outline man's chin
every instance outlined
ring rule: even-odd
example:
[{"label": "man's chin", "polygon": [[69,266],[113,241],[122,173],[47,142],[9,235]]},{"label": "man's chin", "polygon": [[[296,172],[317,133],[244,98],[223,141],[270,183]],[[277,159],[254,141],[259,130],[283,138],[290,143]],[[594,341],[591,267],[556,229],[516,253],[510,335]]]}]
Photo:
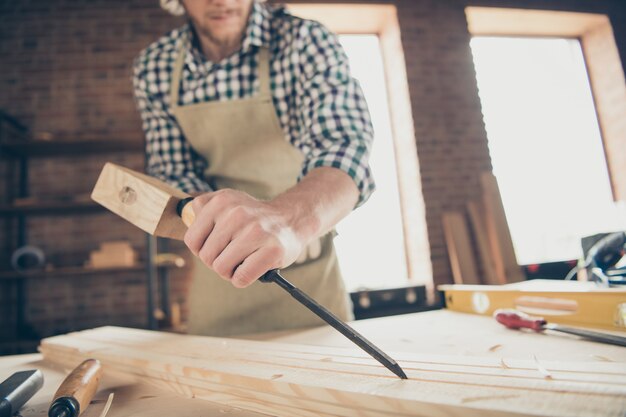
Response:
[{"label": "man's chin", "polygon": [[227,39],[233,36],[233,32],[231,28],[227,26],[221,27],[221,25],[214,25],[210,27],[210,32],[214,38],[219,39]]},{"label": "man's chin", "polygon": [[211,30],[207,30],[206,28],[202,31],[207,36],[214,42],[220,44],[231,44],[241,40],[241,33],[230,30],[215,30],[215,28],[211,28]]}]

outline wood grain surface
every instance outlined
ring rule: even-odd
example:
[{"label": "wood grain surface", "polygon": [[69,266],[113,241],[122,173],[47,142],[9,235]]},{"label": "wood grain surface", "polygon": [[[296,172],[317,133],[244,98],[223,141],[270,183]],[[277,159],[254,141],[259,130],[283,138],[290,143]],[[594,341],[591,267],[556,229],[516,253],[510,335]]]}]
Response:
[{"label": "wood grain surface", "polygon": [[551,416],[586,416],[593,415],[622,416],[626,410],[626,363],[548,361],[541,359],[541,367],[549,371],[550,378],[540,371],[535,360],[497,357],[486,358],[457,355],[453,356],[400,352],[392,353],[410,379],[400,380],[358,349],[338,348],[181,335],[111,327],[106,327],[46,339],[42,342],[41,351],[46,359],[67,366],[86,357],[95,357],[102,362],[106,372],[120,372],[189,397],[203,398],[214,402],[277,416],[517,416],[522,415]]}]

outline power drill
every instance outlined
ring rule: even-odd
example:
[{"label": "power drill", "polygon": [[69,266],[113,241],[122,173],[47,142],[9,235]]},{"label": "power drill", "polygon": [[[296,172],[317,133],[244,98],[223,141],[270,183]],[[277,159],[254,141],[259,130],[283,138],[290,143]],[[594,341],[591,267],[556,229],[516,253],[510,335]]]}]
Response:
[{"label": "power drill", "polygon": [[590,280],[598,280],[607,285],[626,285],[626,268],[623,268],[611,270],[620,260],[626,253],[626,232],[615,232],[606,236],[601,239],[591,247],[585,259],[584,266],[587,270],[588,276]]}]

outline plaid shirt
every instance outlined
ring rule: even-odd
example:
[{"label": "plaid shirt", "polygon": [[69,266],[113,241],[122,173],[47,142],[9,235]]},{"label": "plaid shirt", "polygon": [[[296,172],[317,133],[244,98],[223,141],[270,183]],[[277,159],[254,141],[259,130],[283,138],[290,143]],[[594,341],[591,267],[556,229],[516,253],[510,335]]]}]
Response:
[{"label": "plaid shirt", "polygon": [[224,101],[251,97],[259,91],[258,68],[259,47],[269,47],[271,61],[270,78],[273,101],[285,138],[305,155],[300,179],[313,168],[324,166],[339,168],[350,175],[357,185],[360,193],[358,206],[368,199],[375,187],[368,164],[369,153],[373,138],[373,131],[367,106],[358,82],[350,76],[348,60],[336,37],[319,23],[290,16],[284,9],[259,4],[255,0],[240,51],[216,63],[207,60],[200,51],[190,24],[174,30],[142,51],[135,61],[133,81],[136,101],[141,115],[146,138],[147,172],[187,192],[211,191],[210,187],[202,176],[208,162],[190,147],[170,110],[170,89],[173,67],[179,45],[191,45],[186,56],[181,77],[179,104],[184,105],[212,101]]}]

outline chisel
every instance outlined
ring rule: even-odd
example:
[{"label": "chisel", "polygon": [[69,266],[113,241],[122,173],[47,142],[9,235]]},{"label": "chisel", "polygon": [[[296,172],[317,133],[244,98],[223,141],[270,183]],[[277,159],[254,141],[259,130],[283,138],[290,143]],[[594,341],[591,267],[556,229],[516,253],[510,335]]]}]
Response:
[{"label": "chisel", "polygon": [[350,326],[341,320],[328,310],[281,276],[278,270],[271,270],[258,280],[265,283],[275,283],[285,290],[295,299],[305,306],[323,320],[337,330],[396,375],[402,379],[407,379],[406,375],[397,362],[390,357]]},{"label": "chisel", "polygon": [[626,347],[626,337],[593,331],[563,326],[549,323],[543,317],[534,317],[513,309],[499,309],[494,312],[494,316],[498,322],[509,328],[514,329],[526,328],[531,329],[537,332],[541,332],[547,330],[557,331],[582,337],[591,340],[604,343],[617,345]]},{"label": "chisel", "polygon": [[[283,277],[278,270],[274,269],[264,274],[259,280],[264,283],[275,283],[290,294],[295,299],[362,349],[396,375],[402,379],[407,379],[406,375],[402,369],[395,360],[390,357],[350,326],[344,322],[323,306],[318,303]],[[177,213],[182,218],[184,223],[188,226],[194,221],[195,215],[189,203],[194,199],[191,197],[180,200],[177,206]]]},{"label": "chisel", "polygon": [[78,417],[89,405],[97,389],[102,372],[101,363],[95,359],[88,359],[83,362],[72,371],[64,380],[56,392],[48,413],[48,417]]},{"label": "chisel", "polygon": [[44,381],[43,374],[39,369],[16,372],[0,384],[0,417],[10,417],[17,413],[20,408],[38,391],[42,388]]}]

